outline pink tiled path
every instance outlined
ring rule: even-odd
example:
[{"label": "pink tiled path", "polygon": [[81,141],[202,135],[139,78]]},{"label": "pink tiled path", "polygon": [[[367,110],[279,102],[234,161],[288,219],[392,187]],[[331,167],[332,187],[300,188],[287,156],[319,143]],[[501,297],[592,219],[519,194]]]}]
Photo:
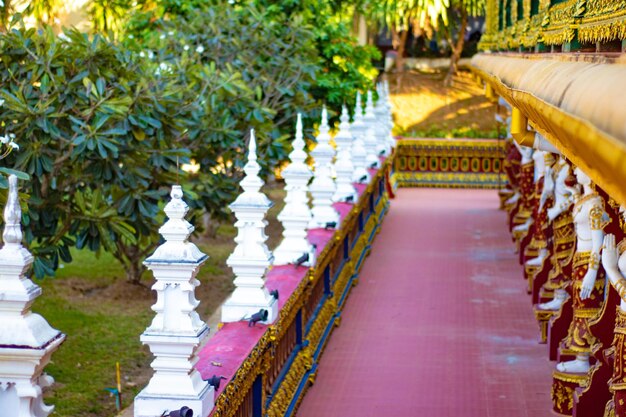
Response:
[{"label": "pink tiled path", "polygon": [[505,214],[497,210],[498,200],[496,191],[468,190],[402,189],[394,200],[361,274],[359,284],[354,289],[342,314],[342,324],[333,334],[321,360],[315,385],[307,393],[298,412],[298,417],[542,417],[550,415],[550,389],[552,364],[548,361],[545,345],[537,344],[538,330],[505,223]]}]

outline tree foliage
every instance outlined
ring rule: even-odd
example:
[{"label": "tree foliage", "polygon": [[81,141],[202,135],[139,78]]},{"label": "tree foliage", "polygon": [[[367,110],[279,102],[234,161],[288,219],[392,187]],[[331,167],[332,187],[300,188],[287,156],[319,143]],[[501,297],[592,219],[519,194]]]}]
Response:
[{"label": "tree foliage", "polygon": [[362,0],[359,4],[360,9],[365,11],[372,18],[377,19],[383,22],[389,26],[395,26],[402,30],[407,30],[412,26],[423,27],[428,23],[432,24],[434,28],[438,28],[441,23],[446,27],[450,25],[450,9],[455,8],[463,8],[470,16],[479,16],[484,14],[486,0],[385,0],[381,1],[367,0]]},{"label": "tree foliage", "polygon": [[269,11],[275,10],[291,19],[298,19],[309,23],[314,33],[315,47],[320,58],[321,67],[310,90],[316,100],[325,103],[333,113],[340,114],[342,104],[347,104],[351,110],[355,104],[356,91],[366,91],[372,89],[378,72],[373,66],[373,61],[380,59],[380,53],[375,47],[368,45],[359,45],[356,39],[351,32],[352,17],[354,10],[354,1],[336,0],[321,1],[317,0],[256,0],[255,3]]},{"label": "tree foliage", "polygon": [[360,0],[357,7],[373,21],[385,25],[391,29],[398,51],[398,65],[401,71],[401,62],[408,30],[425,33],[431,36],[434,31],[441,32],[447,39],[451,49],[451,65],[447,79],[449,83],[452,74],[456,72],[458,63],[463,49],[468,16],[480,16],[484,14],[486,4],[486,0],[385,0],[381,1],[373,0]]},{"label": "tree foliage", "polygon": [[8,156],[9,164],[30,174],[31,178],[27,185],[29,211],[24,215],[25,237],[36,257],[34,267],[36,276],[52,275],[61,261],[71,262],[70,247],[87,248],[94,251],[106,250],[115,253],[129,267],[124,251],[125,246],[144,247],[155,240],[154,232],[158,226],[159,206],[167,191],[162,187],[173,181],[177,158],[186,157],[189,153],[180,143],[184,130],[185,107],[181,108],[177,86],[165,80],[146,75],[148,68],[127,51],[99,36],[91,38],[74,30],[66,32],[66,39],[56,37],[49,28],[43,31],[32,29],[14,30],[0,37],[0,46],[3,50],[0,71],[0,95],[5,101],[0,121],[6,130],[19,138],[21,150]]},{"label": "tree foliage", "polygon": [[[193,159],[201,165],[200,174],[193,178],[203,184],[204,192],[201,196],[209,213],[216,218],[225,215],[224,202],[234,199],[233,181],[237,180],[247,133],[250,128],[257,129],[262,164],[266,171],[287,158],[296,112],[307,113],[314,108],[315,102],[309,92],[320,67],[310,26],[297,18],[285,25],[286,17],[254,6],[251,1],[243,5],[222,4],[218,7],[197,8],[195,13],[169,14],[158,18],[158,10],[138,15],[131,24],[132,29],[127,38],[127,46],[154,63],[155,71],[176,78],[179,84],[187,85],[185,101],[193,102],[194,112],[187,125]],[[213,194],[229,194],[229,200]],[[215,185],[215,178],[220,178],[220,183]]]},{"label": "tree foliage", "polygon": [[[262,0],[246,0],[231,4],[225,0],[129,2],[125,0],[95,0],[90,3],[93,17],[98,15],[104,19],[95,24],[103,30],[114,29],[113,22],[126,11],[124,31],[116,42],[100,34],[90,35],[67,29],[60,37],[48,26],[30,30],[21,26],[0,35],[0,95],[5,101],[0,123],[7,133],[16,135],[22,149],[2,162],[31,175],[26,187],[29,210],[24,214],[25,238],[36,256],[35,275],[52,275],[61,262],[71,262],[70,247],[111,252],[125,265],[130,280],[138,281],[143,269],[141,262],[159,244],[157,231],[162,221],[161,208],[171,184],[180,180],[189,194],[187,201],[213,218],[229,219],[228,204],[237,196],[247,133],[252,126],[257,129],[262,163],[266,173],[286,159],[297,111],[316,118],[322,99],[337,111],[344,102],[353,100],[355,89],[369,89],[376,74],[372,67],[373,49],[357,45],[344,23],[328,5],[276,2],[265,7]],[[181,172],[177,165],[192,161],[199,165],[198,173]]]}]

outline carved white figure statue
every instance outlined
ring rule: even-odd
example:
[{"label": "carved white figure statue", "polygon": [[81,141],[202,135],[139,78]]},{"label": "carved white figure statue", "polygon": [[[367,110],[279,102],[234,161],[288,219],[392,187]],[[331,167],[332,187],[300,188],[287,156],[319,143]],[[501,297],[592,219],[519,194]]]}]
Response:
[{"label": "carved white figure statue", "polygon": [[[583,194],[577,200],[573,210],[573,216],[577,237],[573,276],[572,275],[574,303],[573,301],[574,316],[568,337],[571,344],[569,348],[577,352],[576,360],[558,363],[556,369],[562,372],[583,373],[589,370],[589,356],[590,346],[577,346],[576,344],[586,339],[585,332],[589,332],[586,318],[581,317],[576,311],[583,310],[590,311],[594,309],[599,311],[603,297],[603,287],[595,289],[601,259],[600,254],[604,236],[603,228],[605,224],[605,216],[602,198],[593,190],[591,180],[580,168],[576,168],[575,172],[578,182],[583,188]],[[578,273],[587,269],[581,282]],[[581,259],[584,264],[577,266],[577,259]]]},{"label": "carved white figure statue", "polygon": [[191,408],[195,415],[207,415],[214,405],[214,388],[204,381],[194,366],[198,359],[198,350],[208,335],[209,329],[196,312],[199,302],[195,297],[195,289],[200,283],[196,278],[200,266],[209,258],[187,239],[195,229],[185,218],[189,208],[183,198],[183,191],[180,185],[174,185],[170,194],[171,199],[164,209],[168,219],[159,231],[165,241],[144,263],[153,273],[156,281],[152,288],[157,294],[157,300],[152,308],[156,314],[150,325],[141,336],[142,343],[148,345],[155,358],[151,365],[154,372],[148,384],[137,396],[134,403],[134,416],[139,417],[151,417],[160,415],[169,410],[180,409],[183,405]]},{"label": "carved white figure statue", "polygon": [[336,190],[336,186],[332,176],[332,161],[335,155],[335,150],[330,144],[330,128],[328,124],[328,115],[325,105],[322,111],[322,119],[317,138],[317,144],[311,153],[314,160],[315,171],[313,180],[309,188],[312,198],[312,218],[308,228],[324,227],[329,224],[338,225],[340,219],[339,214],[332,205],[332,197]]},{"label": "carved white figure statue", "polygon": [[42,396],[42,388],[50,385],[55,381],[42,371],[50,360],[52,354],[65,339],[65,335],[50,326],[44,318],[38,314],[32,313],[30,309],[35,300],[41,293],[41,288],[35,284],[25,275],[33,261],[33,257],[27,249],[22,246],[21,211],[18,196],[17,177],[12,174],[9,178],[9,190],[7,202],[4,211],[4,228],[3,237],[4,245],[0,251],[0,415],[15,417],[47,417],[55,407],[45,405]]},{"label": "carved white figure statue", "polygon": [[[611,283],[618,293],[620,297],[620,309],[622,314],[626,315],[626,239],[624,239],[617,245],[613,234],[608,234],[604,237],[602,253],[602,264]],[[626,207],[621,206],[620,211],[623,220],[626,224]]]},{"label": "carved white figure statue", "polygon": [[535,149],[533,152],[534,168],[534,182],[537,183],[540,179],[544,177],[546,165],[545,164],[545,151]]},{"label": "carved white figure statue", "polygon": [[[570,165],[566,162],[565,157],[561,156],[554,168],[555,177],[554,184],[554,203],[553,207],[549,208],[547,213],[549,221],[554,221],[559,215],[569,208],[577,195],[577,192],[566,184],[566,180],[570,174]],[[554,296],[553,300],[538,305],[538,309],[558,311],[568,297],[566,289],[559,288],[554,291]]]},{"label": "carved white figure statue", "polygon": [[[614,336],[612,344],[612,349],[616,353],[614,356],[612,378],[609,382],[609,389],[614,392],[613,401],[618,404],[623,404],[624,396],[626,394],[623,389],[626,379],[626,357],[623,353],[626,346],[626,239],[622,239],[617,246],[614,235],[610,234],[604,237],[604,243],[602,253],[602,263],[610,282],[620,297],[620,304],[616,315],[614,327]],[[620,209],[622,231],[625,231],[626,221],[626,207],[622,206]]]},{"label": "carved white figure statue", "polygon": [[[520,152],[522,157],[521,164],[526,163],[530,161],[528,160],[524,163],[524,158],[523,153],[521,153],[521,147],[513,138],[510,132],[511,128],[511,123],[512,119],[510,116],[511,107],[504,99],[500,98],[500,104],[505,106],[509,111],[505,121],[506,129],[507,130],[506,137],[506,141],[513,144]],[[513,195],[505,202],[506,206],[516,204],[521,196],[521,194],[518,186]],[[502,104],[506,102],[506,105]]]},{"label": "carved white figure statue", "polygon": [[388,154],[390,153],[390,149],[395,148],[396,142],[393,133],[394,122],[393,121],[393,107],[390,96],[389,84],[387,80],[384,80],[383,85],[383,92],[384,102],[387,114],[387,145],[389,150]]},{"label": "carved white figure statue", "polygon": [[[542,212],[544,206],[549,199],[553,199],[554,195],[554,189],[553,166],[546,161],[549,157],[552,163],[553,160],[552,156],[549,152],[539,151],[535,153],[543,154],[543,162],[539,168],[543,173],[538,173],[538,180],[543,177],[544,179],[544,183],[539,203],[538,213]],[[537,257],[528,260],[525,264],[532,266],[541,266],[548,254],[548,248],[541,248]]]},{"label": "carved white figure statue", "polygon": [[272,323],[276,318],[278,311],[276,299],[270,295],[265,286],[264,275],[274,258],[267,247],[265,229],[267,222],[264,217],[272,204],[265,194],[259,192],[264,183],[259,176],[260,167],[257,162],[256,145],[254,130],[251,130],[248,154],[248,161],[244,167],[245,177],[240,183],[243,191],[230,206],[237,220],[235,225],[239,231],[235,239],[237,245],[227,260],[227,264],[233,271],[235,275],[235,289],[230,297],[222,306],[222,322],[229,322],[238,321],[248,318],[262,309],[268,311],[268,319],[266,323]]},{"label": "carved white figure statue", "polygon": [[309,266],[314,264],[315,251],[312,244],[307,240],[307,227],[312,218],[309,208],[309,199],[307,193],[308,189],[307,185],[312,175],[311,171],[306,163],[307,154],[304,150],[305,146],[301,116],[298,113],[295,138],[292,144],[293,149],[289,156],[291,162],[282,172],[285,183],[286,194],[284,207],[277,217],[284,227],[283,239],[279,245],[274,251],[274,265],[281,265],[293,263],[305,254],[309,259],[301,264]]}]

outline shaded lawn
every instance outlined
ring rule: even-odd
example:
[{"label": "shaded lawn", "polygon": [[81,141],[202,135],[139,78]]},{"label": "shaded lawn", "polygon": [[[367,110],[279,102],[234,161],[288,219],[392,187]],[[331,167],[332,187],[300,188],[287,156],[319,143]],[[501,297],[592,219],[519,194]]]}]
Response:
[{"label": "shaded lawn", "polygon": [[426,72],[408,71],[401,74],[390,74],[389,78],[396,125],[395,134],[411,137],[448,138],[498,138],[498,125],[495,121],[496,105],[490,102],[485,98],[483,89],[468,72],[462,72],[454,77],[452,86],[446,87],[442,84],[446,73],[442,71]]}]

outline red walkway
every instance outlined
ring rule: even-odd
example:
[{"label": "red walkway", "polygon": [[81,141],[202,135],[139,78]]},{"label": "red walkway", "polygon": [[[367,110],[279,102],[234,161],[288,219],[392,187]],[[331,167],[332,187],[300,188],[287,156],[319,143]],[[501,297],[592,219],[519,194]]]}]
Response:
[{"label": "red walkway", "polygon": [[341,326],[334,332],[322,358],[315,385],[308,391],[298,412],[298,417],[360,417],[375,416],[404,417],[541,417],[550,415],[551,364],[547,359],[546,346],[537,344],[538,328],[534,320],[530,303],[505,225],[505,215],[497,209],[498,201],[496,191],[462,190],[402,189],[392,204],[381,231],[343,312]]}]

